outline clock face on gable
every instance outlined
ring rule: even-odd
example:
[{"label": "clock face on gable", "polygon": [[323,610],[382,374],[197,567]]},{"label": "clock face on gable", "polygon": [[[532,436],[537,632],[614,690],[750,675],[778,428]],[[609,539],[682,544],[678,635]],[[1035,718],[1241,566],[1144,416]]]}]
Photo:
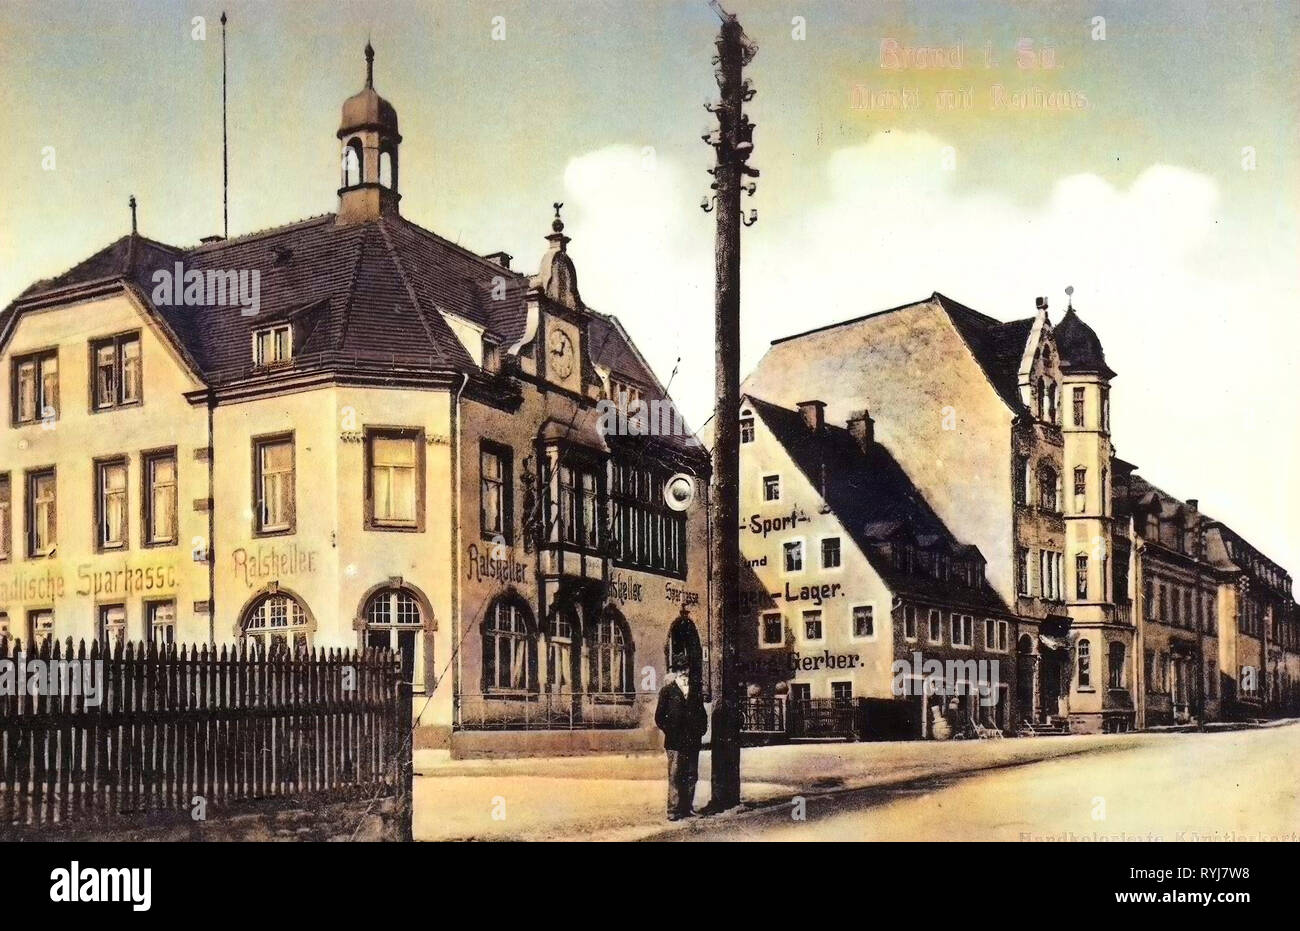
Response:
[{"label": "clock face on gable", "polygon": [[560,381],[568,381],[576,369],[576,348],[573,337],[562,329],[552,328],[547,339],[547,371],[553,373]]}]

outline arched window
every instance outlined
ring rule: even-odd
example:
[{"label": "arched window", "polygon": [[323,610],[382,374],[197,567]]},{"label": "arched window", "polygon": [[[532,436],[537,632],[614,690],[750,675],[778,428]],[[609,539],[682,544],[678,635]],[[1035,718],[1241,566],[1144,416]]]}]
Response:
[{"label": "arched window", "polygon": [[530,611],[518,596],[502,596],[493,602],[483,622],[483,692],[511,692],[524,693],[537,691],[537,645]]},{"label": "arched window", "polygon": [[1051,423],[1056,423],[1057,419],[1057,387],[1055,381],[1049,383],[1047,391],[1047,420]]},{"label": "arched window", "polygon": [[1091,687],[1091,665],[1090,640],[1083,639],[1078,642],[1078,687],[1083,688]]},{"label": "arched window", "polygon": [[379,173],[379,181],[382,186],[391,189],[396,189],[396,181],[395,164],[393,156],[390,151],[385,150],[380,152]]},{"label": "arched window", "polygon": [[1125,644],[1114,640],[1109,646],[1108,669],[1108,687],[1114,689],[1124,688]]},{"label": "arched window", "polygon": [[268,653],[291,649],[296,653],[310,648],[312,622],[302,603],[292,595],[282,592],[273,592],[264,595],[254,602],[246,612],[242,625],[242,638],[258,648]]},{"label": "arched window", "polygon": [[632,693],[632,653],[622,619],[615,610],[606,610],[591,630],[589,651],[590,661],[589,691],[596,693]]},{"label": "arched window", "polygon": [[423,625],[423,617],[418,599],[408,591],[397,588],[386,588],[372,595],[366,604],[364,612],[366,626],[365,647],[391,650],[400,656],[404,678],[408,682],[418,681],[419,652],[418,647]]},{"label": "arched window", "polygon": [[547,683],[548,691],[559,693],[566,693],[574,691],[574,657],[573,646],[579,627],[578,619],[572,607],[564,607],[553,612],[547,627]]},{"label": "arched window", "polygon": [[342,162],[343,172],[343,187],[352,187],[361,183],[362,156],[361,146],[358,140],[354,139],[347,143],[344,149]]},{"label": "arched window", "polygon": [[1046,401],[1046,381],[1043,377],[1039,379],[1036,401],[1038,419],[1043,420]]}]

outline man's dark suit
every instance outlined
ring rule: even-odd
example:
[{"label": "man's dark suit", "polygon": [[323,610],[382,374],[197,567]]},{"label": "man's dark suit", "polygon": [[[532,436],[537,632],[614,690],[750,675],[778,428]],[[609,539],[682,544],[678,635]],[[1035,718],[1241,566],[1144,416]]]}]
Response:
[{"label": "man's dark suit", "polygon": [[703,704],[694,693],[687,697],[674,680],[660,689],[655,717],[656,725],[663,731],[668,764],[669,789],[668,794],[668,816],[675,819],[691,814],[698,771],[698,756],[703,736],[707,729],[707,717]]}]

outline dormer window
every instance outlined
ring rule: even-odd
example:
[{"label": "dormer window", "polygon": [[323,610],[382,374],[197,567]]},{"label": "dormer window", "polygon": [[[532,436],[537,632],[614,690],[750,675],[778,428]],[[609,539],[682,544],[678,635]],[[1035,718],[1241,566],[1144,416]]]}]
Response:
[{"label": "dormer window", "polygon": [[272,366],[289,362],[292,356],[292,329],[290,324],[284,324],[257,330],[254,335],[253,351],[254,355],[254,364],[260,367]]},{"label": "dormer window", "polygon": [[501,361],[500,348],[496,341],[485,336],[482,341],[482,367],[486,372],[495,374],[501,371]]}]

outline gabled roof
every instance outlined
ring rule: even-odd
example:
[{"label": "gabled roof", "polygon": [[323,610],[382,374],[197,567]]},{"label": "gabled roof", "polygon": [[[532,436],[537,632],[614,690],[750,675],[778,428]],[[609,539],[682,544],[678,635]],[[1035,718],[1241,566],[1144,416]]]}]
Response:
[{"label": "gabled roof", "polygon": [[[26,309],[78,299],[102,288],[128,287],[163,319],[200,376],[214,389],[255,376],[251,351],[251,332],[268,323],[292,319],[297,329],[292,371],[341,370],[358,365],[399,367],[411,373],[467,373],[486,378],[446,320],[448,313],[472,322],[503,347],[515,344],[526,332],[528,277],[461,247],[395,214],[364,223],[340,224],[331,213],[240,237],[181,249],[134,234],[125,236],[59,275],[33,284],[0,314],[0,342],[7,339],[18,316]],[[238,305],[193,308],[154,300],[156,271],[174,275],[178,262],[184,271],[259,272],[259,313],[245,316]],[[616,318],[585,309],[592,362],[643,384],[646,399],[668,400],[666,393]],[[668,441],[698,454],[701,448],[692,436]]]},{"label": "gabled roof", "polygon": [[741,402],[750,406],[827,504],[884,582],[894,591],[948,604],[1004,614],[1011,613],[989,585],[973,588],[955,580],[944,581],[920,571],[910,573],[893,565],[879,550],[881,543],[910,542],[929,550],[984,562],[976,547],[958,542],[886,448],[875,441],[864,450],[845,428],[826,425],[816,434],[799,413],[747,395]]},{"label": "gabled roof", "polygon": [[1019,394],[1018,371],[1034,322],[1033,317],[1009,322],[1002,322],[966,306],[938,292],[933,292],[928,298],[773,340],[773,346],[829,330],[848,326],[929,303],[946,314],[994,389],[1015,414],[1027,411]]}]

